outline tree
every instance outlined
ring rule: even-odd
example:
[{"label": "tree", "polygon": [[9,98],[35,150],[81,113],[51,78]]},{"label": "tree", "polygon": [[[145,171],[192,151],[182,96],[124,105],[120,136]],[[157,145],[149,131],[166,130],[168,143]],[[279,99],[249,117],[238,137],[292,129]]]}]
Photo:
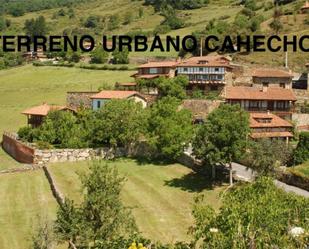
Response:
[{"label": "tree", "polygon": [[[115,244],[123,242],[137,231],[136,225],[130,210],[123,205],[120,196],[123,185],[125,179],[119,175],[117,169],[101,161],[93,161],[89,167],[89,173],[85,174],[81,174],[82,190],[84,194],[83,201],[79,206],[75,207],[71,201],[67,201],[59,208],[55,225],[58,240],[62,242],[69,239],[74,240],[75,245],[79,248],[116,248]],[[126,248],[122,246],[121,248]]]},{"label": "tree", "polygon": [[274,10],[273,16],[273,20],[269,25],[269,26],[277,35],[283,28],[283,26],[281,22],[280,18],[282,14],[282,10],[277,6],[276,7]]},{"label": "tree", "polygon": [[93,136],[93,143],[99,145],[109,145],[115,147],[119,146],[120,147],[124,146],[129,149],[143,136],[144,130],[146,126],[145,121],[146,121],[145,112],[141,104],[137,103],[132,100],[111,100],[104,104],[104,105],[101,109],[97,111],[95,121],[95,126]]},{"label": "tree", "polygon": [[184,76],[178,76],[174,78],[170,78],[160,77],[154,81],[154,83],[157,87],[159,91],[159,96],[160,98],[167,97],[173,97],[177,98],[181,100],[185,98],[186,97],[186,93],[185,88],[188,84],[188,78]]},{"label": "tree", "polygon": [[175,159],[181,155],[189,144],[192,138],[193,134],[192,115],[188,110],[179,110],[179,106],[181,103],[178,99],[171,97],[165,97],[160,100],[153,105],[150,110],[148,122],[147,142],[157,151],[162,155],[170,159]]},{"label": "tree", "polygon": [[93,51],[92,51],[90,56],[91,58],[91,59],[90,63],[97,64],[99,64],[106,63],[108,60],[109,55],[108,52],[107,52],[102,49],[98,47],[99,48],[97,48]]},{"label": "tree", "polygon": [[235,105],[221,104],[219,108],[210,113],[204,124],[200,126],[193,142],[193,147],[194,155],[208,165],[213,167],[217,164],[228,164],[230,173],[230,185],[233,185],[232,166],[232,162],[238,159],[245,150],[248,136],[250,131],[249,126],[249,118],[248,113],[241,109],[239,105]]},{"label": "tree", "polygon": [[48,30],[47,24],[44,17],[42,16],[37,17],[39,18],[34,19],[26,20],[24,25],[24,29],[26,34],[32,37],[35,36],[43,36],[47,34]]},{"label": "tree", "polygon": [[86,20],[84,24],[85,27],[89,28],[93,28],[97,27],[100,20],[98,16],[89,16]]},{"label": "tree", "polygon": [[116,64],[128,64],[129,62],[129,53],[128,49],[124,49],[123,51],[116,50],[112,53],[113,57],[113,63]]},{"label": "tree", "polygon": [[37,228],[35,233],[32,237],[32,241],[31,245],[29,249],[52,249],[54,246],[54,235],[52,227],[52,224],[51,224],[46,221],[40,220],[40,222]]},{"label": "tree", "polygon": [[247,166],[253,169],[260,175],[273,175],[276,167],[284,165],[289,162],[290,162],[292,153],[291,149],[285,142],[278,140],[262,139],[256,140],[258,141],[253,141],[249,144],[247,153],[245,153],[245,158]]},{"label": "tree", "polygon": [[296,164],[300,164],[308,160],[309,160],[309,132],[301,132],[299,136],[299,142],[294,152],[294,163]]},{"label": "tree", "polygon": [[202,196],[196,199],[193,211],[193,215],[195,219],[195,225],[190,229],[194,237],[195,245],[199,240],[199,245],[203,248],[221,249],[222,248],[230,249],[237,248],[292,248],[290,249],[305,248],[308,243],[308,237],[306,232],[297,236],[292,235],[293,228],[299,227],[308,232],[309,226],[307,219],[307,215],[309,211],[309,200],[305,198],[291,194],[285,193],[283,189],[278,189],[275,185],[272,178],[262,177],[255,182],[242,185],[232,189],[223,196],[222,205],[217,213],[212,207],[204,205]]}]

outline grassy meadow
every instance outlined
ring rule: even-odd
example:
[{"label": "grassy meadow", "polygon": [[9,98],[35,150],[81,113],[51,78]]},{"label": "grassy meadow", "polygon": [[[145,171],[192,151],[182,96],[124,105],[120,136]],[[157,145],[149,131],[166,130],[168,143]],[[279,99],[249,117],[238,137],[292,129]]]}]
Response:
[{"label": "grassy meadow", "polygon": [[[5,131],[17,131],[19,127],[26,125],[26,117],[21,114],[22,111],[33,106],[42,104],[44,102],[51,104],[66,104],[66,91],[82,91],[97,90],[100,85],[107,83],[113,85],[116,81],[120,82],[131,81],[130,76],[134,73],[131,71],[111,71],[91,70],[76,68],[50,67],[35,67],[31,65],[27,65],[21,67],[0,71],[0,135]],[[0,170],[6,168],[20,166],[16,162],[9,157],[0,148]]]},{"label": "grassy meadow", "polygon": [[50,220],[54,218],[56,213],[57,204],[51,193],[49,185],[44,175],[43,171],[34,171],[36,172],[31,172],[15,174],[0,175],[0,245],[0,249],[25,249],[29,248],[32,236],[36,226],[38,225],[39,221]]},{"label": "grassy meadow", "polygon": [[[125,183],[122,194],[123,201],[127,206],[131,207],[139,228],[144,235],[154,240],[159,240],[165,242],[173,242],[188,239],[187,230],[194,223],[191,214],[193,199],[198,193],[202,193],[206,196],[205,201],[216,209],[220,206],[219,194],[225,187],[212,187],[209,182],[205,178],[198,175],[191,170],[179,164],[162,165],[150,164],[128,159],[119,159],[108,163],[116,167],[121,175],[125,176],[127,180]],[[77,163],[62,163],[49,165],[49,169],[55,180],[58,186],[64,195],[79,203],[82,198],[79,174],[83,172],[87,172],[89,162],[79,162]]]}]

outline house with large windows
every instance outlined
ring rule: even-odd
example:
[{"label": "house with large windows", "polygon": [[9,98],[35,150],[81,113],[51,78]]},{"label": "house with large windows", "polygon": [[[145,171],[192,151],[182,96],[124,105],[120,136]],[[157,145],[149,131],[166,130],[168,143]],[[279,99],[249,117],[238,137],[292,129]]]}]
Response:
[{"label": "house with large windows", "polygon": [[281,117],[285,119],[291,119],[294,109],[296,100],[296,97],[291,89],[264,87],[262,89],[255,87],[246,87],[237,86],[233,87],[226,87],[223,95],[224,95],[227,103],[234,104],[238,104],[244,109],[250,112],[268,113],[268,111]]},{"label": "house with large windows", "polygon": [[188,77],[189,81],[189,85],[187,90],[201,90],[206,93],[212,90],[221,91],[226,84],[226,73],[231,70],[230,61],[226,57],[222,56],[203,56],[199,57],[192,57],[177,64],[176,69],[176,75],[183,75]]}]

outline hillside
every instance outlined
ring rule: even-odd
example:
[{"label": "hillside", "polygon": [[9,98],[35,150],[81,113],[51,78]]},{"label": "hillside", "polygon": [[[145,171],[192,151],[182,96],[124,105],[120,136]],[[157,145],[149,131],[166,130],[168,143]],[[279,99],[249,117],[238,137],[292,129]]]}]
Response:
[{"label": "hillside", "polygon": [[[66,34],[90,34],[99,37],[103,34],[107,35],[122,34],[145,34],[149,35],[164,21],[164,17],[151,6],[145,6],[143,1],[121,0],[109,1],[105,1],[92,0],[75,4],[71,7],[61,7],[26,13],[22,16],[14,17],[6,13],[5,18],[10,20],[10,26],[2,33],[9,34],[20,34],[24,32],[23,29],[25,21],[37,17],[41,15],[45,17],[49,30],[49,34],[57,35]],[[189,10],[176,10],[177,15],[184,23],[182,28],[168,31],[161,36],[169,35],[174,36],[178,35],[182,36],[197,32],[203,31],[209,22],[214,19],[226,22],[230,24],[234,22],[236,17],[245,7],[237,1],[221,0],[211,0],[207,5],[201,8]],[[298,13],[299,8],[303,5],[304,1],[298,0],[281,6],[282,15],[281,20],[283,27],[279,34],[286,34],[295,35],[308,33],[309,29],[309,24],[303,24],[308,15]],[[266,52],[247,55],[236,55],[237,59],[244,62],[275,65],[280,67],[283,62],[283,54]],[[269,27],[272,17],[274,11],[274,7],[268,7],[271,1],[263,0],[258,0],[256,4],[255,16],[263,16],[263,21],[259,32],[268,35],[274,34]],[[131,57],[149,57],[160,56],[177,57],[175,50],[167,53],[158,52],[154,53],[146,52],[135,52],[130,54]],[[303,62],[307,59],[305,53],[299,53],[291,54],[291,67],[300,69],[299,61]],[[89,17],[93,17],[96,23],[95,26],[86,28],[85,25]],[[115,26],[111,27],[111,16],[117,19]]]}]

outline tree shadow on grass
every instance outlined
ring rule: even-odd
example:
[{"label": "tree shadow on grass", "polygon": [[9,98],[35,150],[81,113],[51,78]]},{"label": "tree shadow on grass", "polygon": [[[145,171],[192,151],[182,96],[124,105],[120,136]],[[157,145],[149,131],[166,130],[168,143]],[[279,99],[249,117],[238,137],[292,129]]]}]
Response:
[{"label": "tree shadow on grass", "polygon": [[181,177],[182,178],[176,178],[169,180],[165,180],[165,185],[172,187],[179,188],[182,190],[193,193],[193,192],[198,193],[202,192],[204,190],[212,190],[216,187],[221,186],[227,183],[227,176],[225,172],[218,172],[215,180],[212,180],[210,176],[208,175],[203,174],[200,172],[194,172],[194,171],[190,173]]},{"label": "tree shadow on grass", "polygon": [[166,166],[175,163],[175,161],[169,160],[165,158],[159,158],[141,157],[134,157],[134,160],[136,160],[137,164],[141,166],[145,165],[149,165],[149,164],[157,166]]}]

